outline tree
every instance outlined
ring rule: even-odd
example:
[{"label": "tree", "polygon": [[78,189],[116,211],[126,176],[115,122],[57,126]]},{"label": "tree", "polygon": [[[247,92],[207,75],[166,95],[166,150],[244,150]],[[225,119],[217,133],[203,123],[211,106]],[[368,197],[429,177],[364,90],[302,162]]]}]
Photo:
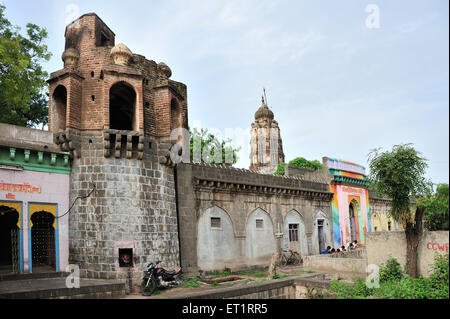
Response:
[{"label": "tree", "polygon": [[26,36],[19,34],[20,28],[12,25],[10,21],[5,17],[5,6],[0,3],[0,122],[29,127],[41,124],[47,124],[48,120],[48,100],[45,92],[47,87],[46,80],[48,74],[42,68],[41,63],[50,59],[51,55],[47,50],[47,46],[42,42],[47,36],[47,30],[29,22],[26,26]]},{"label": "tree", "polygon": [[445,230],[449,230],[449,184],[438,184],[435,193],[426,194],[428,195],[419,199],[420,203],[425,207],[425,215],[424,224],[425,229],[432,231]]},{"label": "tree", "polygon": [[[231,139],[224,140],[220,141],[216,136],[211,133],[208,133],[208,129],[201,129],[199,132],[195,127],[193,131],[189,131],[190,137],[190,158],[191,162],[207,162],[211,164],[219,164],[234,165],[238,159],[237,152],[242,148],[234,148],[230,145]],[[217,151],[221,151],[221,155],[218,155]]]},{"label": "tree", "polygon": [[[297,157],[289,162],[287,165],[306,168],[313,170],[320,170],[322,169],[322,165],[318,160],[314,160],[310,161],[302,157]],[[285,171],[285,167],[286,163],[282,162],[283,163],[279,163],[277,170],[273,173],[276,175],[284,175]]]},{"label": "tree", "polygon": [[381,152],[381,149],[374,149],[368,154],[370,171],[369,178],[375,186],[378,193],[388,196],[391,200],[390,216],[395,220],[402,224],[405,230],[407,245],[407,271],[410,276],[417,277],[417,249],[423,230],[423,218],[425,207],[419,201],[414,212],[411,208],[411,200],[424,195],[429,191],[429,182],[424,178],[425,170],[428,166],[425,158],[409,144],[394,145],[392,152]]}]

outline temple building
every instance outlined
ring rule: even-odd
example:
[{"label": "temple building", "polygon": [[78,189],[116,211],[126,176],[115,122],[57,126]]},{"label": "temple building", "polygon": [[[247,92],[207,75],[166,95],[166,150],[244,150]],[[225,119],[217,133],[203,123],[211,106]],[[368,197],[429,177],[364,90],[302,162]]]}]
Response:
[{"label": "temple building", "polygon": [[278,122],[274,120],[274,115],[267,105],[262,97],[262,104],[255,114],[255,122],[251,124],[251,135],[250,148],[251,152],[250,157],[250,170],[262,173],[272,173],[276,171],[279,163],[284,162],[285,158],[284,155],[280,130]]}]

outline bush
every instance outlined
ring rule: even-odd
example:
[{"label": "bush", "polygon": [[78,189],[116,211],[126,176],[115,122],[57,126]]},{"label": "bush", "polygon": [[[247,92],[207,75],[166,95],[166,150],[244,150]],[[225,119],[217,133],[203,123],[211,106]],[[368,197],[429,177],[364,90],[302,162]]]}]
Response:
[{"label": "bush", "polygon": [[330,292],[335,293],[338,299],[364,299],[374,294],[374,288],[368,288],[364,279],[362,278],[357,278],[353,284],[340,281],[336,280],[332,280],[330,287]]},{"label": "bush", "polygon": [[423,277],[413,278],[403,273],[399,264],[394,258],[390,258],[387,262],[380,267],[380,288],[367,288],[365,280],[361,278],[355,280],[353,284],[341,282],[336,280],[331,281],[330,291],[336,294],[337,298],[343,298],[347,299],[362,298],[399,299],[449,299],[449,254],[441,256],[437,253],[434,264],[431,266],[433,271],[428,279]]},{"label": "bush", "polygon": [[424,277],[413,278],[406,275],[399,280],[391,280],[380,284],[380,288],[375,290],[375,295],[377,298],[388,299],[429,299],[429,281]]},{"label": "bush", "polygon": [[401,267],[399,263],[396,259],[391,257],[387,260],[385,264],[381,264],[380,267],[380,282],[386,282],[395,280],[399,280],[403,277],[403,273]]},{"label": "bush", "polygon": [[277,175],[284,175],[285,173],[285,167],[286,163],[282,162],[278,164],[277,170],[272,174]]},{"label": "bush", "polygon": [[[288,165],[299,167],[306,168],[313,170],[321,170],[323,166],[322,165],[318,160],[314,160],[310,161],[302,157],[297,157],[289,162]],[[277,175],[284,175],[285,173],[285,167],[286,163],[282,162],[278,164],[278,166],[276,171],[272,174]]]},{"label": "bush", "polygon": [[433,271],[430,275],[429,282],[430,280],[430,288],[431,298],[445,299],[449,299],[449,253],[442,255],[436,254],[434,258],[435,262],[431,267]]}]

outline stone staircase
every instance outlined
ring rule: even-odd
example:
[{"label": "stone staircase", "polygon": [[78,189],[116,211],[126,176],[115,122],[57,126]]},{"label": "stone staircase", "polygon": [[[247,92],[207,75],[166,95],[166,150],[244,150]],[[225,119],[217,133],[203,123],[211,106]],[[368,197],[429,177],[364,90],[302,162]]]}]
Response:
[{"label": "stone staircase", "polygon": [[0,299],[116,299],[125,297],[125,283],[113,280],[87,279],[80,279],[80,288],[70,288],[66,287],[66,277],[70,274],[63,272],[48,272],[46,273],[20,274],[8,274],[0,275]]}]

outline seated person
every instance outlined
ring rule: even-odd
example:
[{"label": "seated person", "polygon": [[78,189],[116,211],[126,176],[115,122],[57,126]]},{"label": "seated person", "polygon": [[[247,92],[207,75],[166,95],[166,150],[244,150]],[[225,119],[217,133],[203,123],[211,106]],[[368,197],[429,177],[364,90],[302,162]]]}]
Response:
[{"label": "seated person", "polygon": [[354,240],[352,244],[354,244],[352,246],[354,247],[351,249],[356,249],[358,246],[357,240]]},{"label": "seated person", "polygon": [[329,245],[327,248],[323,249],[321,253],[319,254],[325,254],[330,253],[328,252],[332,249],[331,248]]},{"label": "seated person", "polygon": [[345,247],[343,244],[341,247],[341,251],[344,252],[346,251]]},{"label": "seated person", "polygon": [[328,252],[331,254],[335,253],[337,251],[333,248]]},{"label": "seated person", "polygon": [[347,251],[352,247],[350,247],[352,244],[352,242],[348,242],[345,246],[345,250]]}]

